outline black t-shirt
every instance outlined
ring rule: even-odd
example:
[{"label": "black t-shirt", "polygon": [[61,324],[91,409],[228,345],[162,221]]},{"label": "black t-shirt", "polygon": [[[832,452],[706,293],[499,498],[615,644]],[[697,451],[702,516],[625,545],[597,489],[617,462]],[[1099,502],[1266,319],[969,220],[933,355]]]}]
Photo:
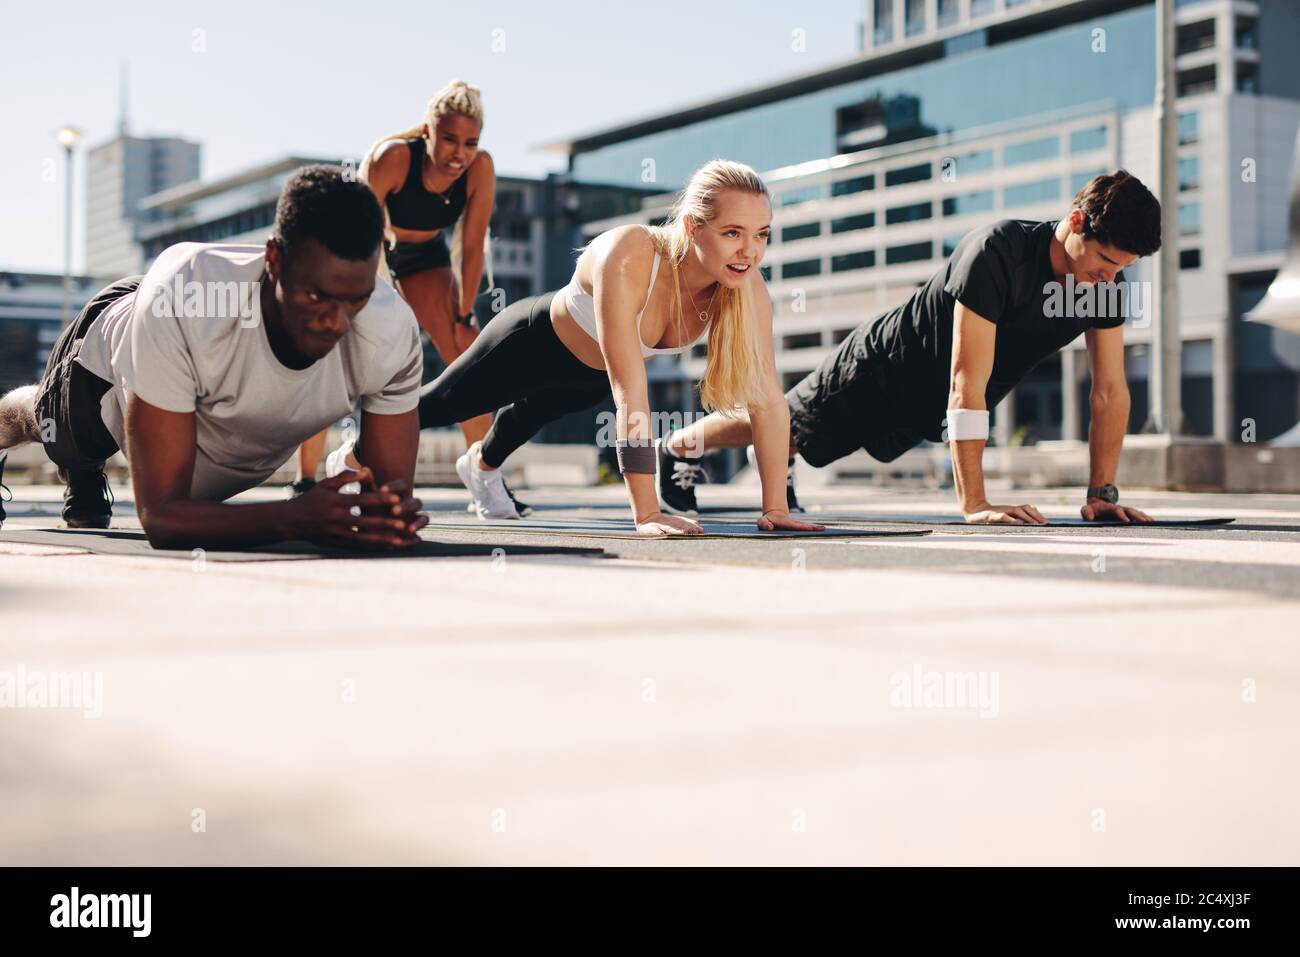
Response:
[{"label": "black t-shirt", "polygon": [[[1056,294],[1057,307],[1049,311],[1050,283],[1057,283],[1050,261],[1050,245],[1057,223],[1005,219],[967,233],[942,268],[906,302],[856,330],[858,359],[866,362],[904,423],[932,441],[940,441],[950,388],[952,335],[956,301],[998,326],[993,367],[986,389],[987,408],[991,409],[1043,359],[1056,353],[1089,328],[1108,328],[1124,324],[1123,311],[1112,298],[1096,295],[1089,310],[1066,309],[1065,302],[1070,298],[1062,287]],[[1122,271],[1115,277],[1115,285],[1125,282]],[[1104,315],[1078,315],[1074,312],[1100,312]]]}]

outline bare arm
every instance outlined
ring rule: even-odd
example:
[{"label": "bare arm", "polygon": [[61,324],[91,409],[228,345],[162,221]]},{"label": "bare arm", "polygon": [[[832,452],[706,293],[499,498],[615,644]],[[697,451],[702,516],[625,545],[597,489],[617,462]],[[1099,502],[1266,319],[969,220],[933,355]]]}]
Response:
[{"label": "bare arm", "polygon": [[462,229],[461,254],[462,258],[459,295],[458,314],[463,316],[472,311],[481,281],[485,260],[484,241],[495,202],[496,180],[493,161],[488,153],[481,151],[465,175],[470,178],[467,184],[469,196]]},{"label": "bare arm", "polygon": [[[948,404],[950,410],[986,410],[985,391],[993,368],[997,326],[957,301],[954,308],[954,315],[950,389]],[[967,522],[982,523],[1040,524],[1046,521],[1032,505],[1012,506],[991,506],[986,497],[982,464],[986,439],[951,439],[950,444],[957,495]]]},{"label": "bare arm", "polygon": [[761,271],[755,268],[748,279],[757,335],[762,344],[760,377],[764,387],[760,404],[750,405],[747,410],[750,422],[762,489],[762,516],[758,527],[766,532],[778,529],[819,530],[825,527],[790,519],[785,492],[785,477],[790,451],[790,423],[789,410],[776,368],[772,328],[773,321],[771,300]]},{"label": "bare arm", "polygon": [[[1112,328],[1086,330],[1085,335],[1091,375],[1089,442],[1090,466],[1089,486],[1096,487],[1114,483],[1130,414],[1130,397],[1124,365],[1123,325]],[[1110,518],[1126,521],[1150,521],[1150,517],[1136,509],[1111,504],[1100,499],[1089,498],[1081,510],[1082,517],[1089,521]]]},{"label": "bare arm", "polygon": [[373,157],[367,155],[358,171],[358,178],[369,186],[386,213],[386,201],[389,195],[398,190],[404,181],[409,168],[410,154],[404,142],[393,140],[382,146]]},{"label": "bare arm", "polygon": [[418,409],[406,413],[387,415],[362,411],[362,446],[357,455],[358,460],[372,472],[376,485],[402,480],[413,482],[419,442],[419,430]]},{"label": "bare arm", "polygon": [[[641,229],[628,229],[599,250],[592,271],[598,341],[610,380],[616,411],[616,436],[619,441],[651,442],[653,438],[649,406],[647,378],[635,316],[641,310],[652,266],[653,250],[649,236]],[[628,472],[624,475],[635,523],[639,526],[668,519],[660,511],[653,473]]]},{"label": "bare arm", "polygon": [[749,279],[759,341],[766,344],[762,351],[763,365],[761,372],[764,390],[760,405],[753,405],[748,408],[761,483],[763,512],[786,511],[785,490],[785,475],[790,445],[790,431],[789,410],[777,377],[772,339],[772,307],[761,272],[755,269]]},{"label": "bare arm", "polygon": [[[647,379],[635,317],[642,307],[641,299],[648,282],[653,254],[648,237],[630,230],[617,239],[595,261],[592,272],[598,340],[609,377],[616,410],[616,436],[619,441],[652,441]],[[660,512],[652,474],[624,473],[635,522],[641,524],[655,517]]]},{"label": "bare arm", "polygon": [[352,517],[351,507],[380,508],[390,504],[390,496],[377,493],[344,496],[335,489],[349,480],[369,480],[368,469],[361,474],[347,472],[320,484],[309,493],[291,501],[238,505],[191,499],[190,490],[196,456],[195,413],[167,411],[152,405],[129,393],[126,414],[126,443],[138,516],[151,546],[168,549],[223,545],[257,545],[292,539],[303,539],[348,547],[396,547],[389,520],[370,516]]}]

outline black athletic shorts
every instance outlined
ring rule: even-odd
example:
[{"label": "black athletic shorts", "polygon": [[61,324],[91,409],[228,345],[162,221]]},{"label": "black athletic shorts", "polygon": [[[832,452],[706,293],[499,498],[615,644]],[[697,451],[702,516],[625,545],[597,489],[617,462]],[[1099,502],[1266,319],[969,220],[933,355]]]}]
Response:
[{"label": "black athletic shorts", "polygon": [[881,363],[864,348],[864,326],[846,338],[834,352],[786,394],[795,446],[801,456],[812,466],[822,467],[862,448],[882,463],[892,461],[921,442],[923,435],[905,423],[885,387]]},{"label": "black athletic shorts", "polygon": [[117,442],[101,421],[101,398],[112,386],[76,362],[86,332],[98,316],[113,302],[136,291],[143,277],[135,276],[119,280],[97,293],[58,338],[50,354],[44,374],[38,386],[35,402],[35,415],[45,451],[52,462],[64,469],[81,469],[102,468],[104,461],[118,451]]},{"label": "black athletic shorts", "polygon": [[435,268],[451,266],[450,250],[443,235],[440,231],[438,235],[427,241],[419,243],[407,243],[399,242],[391,245],[385,242],[385,258],[391,275],[394,279]]}]

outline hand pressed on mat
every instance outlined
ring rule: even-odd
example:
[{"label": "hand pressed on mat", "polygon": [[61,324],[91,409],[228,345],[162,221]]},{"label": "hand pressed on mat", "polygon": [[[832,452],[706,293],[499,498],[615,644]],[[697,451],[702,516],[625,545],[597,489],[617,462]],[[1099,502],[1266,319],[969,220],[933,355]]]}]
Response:
[{"label": "hand pressed on mat", "polygon": [[[308,492],[287,504],[295,510],[290,525],[295,537],[323,546],[377,550],[411,548],[418,540],[418,530],[428,523],[428,516],[421,513],[422,503],[411,495],[410,482],[404,479],[393,480],[376,489],[370,469],[364,467],[357,471],[347,470],[321,482]],[[360,483],[363,491],[355,494],[343,493],[338,489],[352,482]]]},{"label": "hand pressed on mat", "polygon": [[792,518],[787,510],[783,509],[766,510],[756,522],[758,530],[767,532],[780,530],[797,531],[824,531],[826,526],[807,522]]},{"label": "hand pressed on mat", "polygon": [[1027,504],[1017,506],[1003,505],[992,505],[986,501],[963,510],[967,524],[1025,524],[1042,525],[1051,523],[1034,506]]},{"label": "hand pressed on mat", "polygon": [[651,537],[671,535],[697,535],[702,534],[703,530],[699,523],[684,517],[666,515],[661,512],[654,512],[643,518],[639,518],[635,520],[637,534]]},{"label": "hand pressed on mat", "polygon": [[1098,499],[1090,499],[1080,510],[1082,518],[1086,521],[1132,523],[1145,523],[1154,521],[1149,515],[1131,506],[1124,506]]}]

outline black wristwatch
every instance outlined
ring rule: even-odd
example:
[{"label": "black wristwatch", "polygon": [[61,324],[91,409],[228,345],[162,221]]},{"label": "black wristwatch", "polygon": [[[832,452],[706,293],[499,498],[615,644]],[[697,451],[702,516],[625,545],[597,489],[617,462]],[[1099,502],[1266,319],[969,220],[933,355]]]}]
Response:
[{"label": "black wristwatch", "polygon": [[458,315],[454,317],[456,323],[472,328],[476,328],[477,324],[474,312],[472,310],[464,315]]},{"label": "black wristwatch", "polygon": [[1113,484],[1106,484],[1098,487],[1089,487],[1087,490],[1087,498],[1090,499],[1096,498],[1111,504],[1118,503],[1119,493],[1118,488]]}]

